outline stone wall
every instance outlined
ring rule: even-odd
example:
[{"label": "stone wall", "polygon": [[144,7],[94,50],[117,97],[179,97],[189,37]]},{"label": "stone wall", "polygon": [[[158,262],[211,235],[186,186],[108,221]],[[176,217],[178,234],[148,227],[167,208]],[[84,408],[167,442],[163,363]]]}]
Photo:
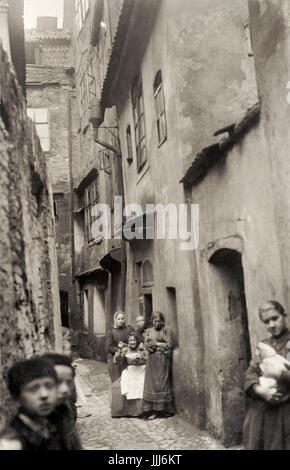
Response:
[{"label": "stone wall", "polygon": [[69,130],[70,126],[69,107],[70,94],[74,84],[74,76],[72,68],[53,66],[49,66],[27,65],[27,103],[28,107],[37,108],[47,108],[49,116],[50,150],[46,154],[47,167],[52,184],[53,193],[57,198],[57,209],[58,215],[56,219],[57,239],[57,250],[59,274],[59,284],[60,290],[64,291],[68,296],[68,310],[70,327],[74,326],[76,313],[72,280],[72,260],[71,241],[72,237],[71,228],[69,156]]},{"label": "stone wall", "polygon": [[6,55],[1,48],[0,53],[1,112],[0,127],[0,151],[1,159],[0,184],[1,188],[0,215],[1,238],[0,247],[1,265],[0,272],[1,356],[0,389],[1,400],[0,404],[1,426],[13,410],[3,378],[9,366],[17,359],[27,358],[51,349],[61,352],[62,348],[57,267],[52,206],[52,193],[47,175],[46,162],[32,123],[27,117],[25,99]]}]

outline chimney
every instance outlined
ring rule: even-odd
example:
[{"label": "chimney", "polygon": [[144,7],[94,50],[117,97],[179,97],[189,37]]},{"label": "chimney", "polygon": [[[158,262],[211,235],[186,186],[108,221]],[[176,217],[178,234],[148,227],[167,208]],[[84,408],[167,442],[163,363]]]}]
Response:
[{"label": "chimney", "polygon": [[37,30],[43,31],[44,30],[57,30],[57,21],[58,21],[57,17],[54,17],[47,16],[43,17],[37,17]]}]

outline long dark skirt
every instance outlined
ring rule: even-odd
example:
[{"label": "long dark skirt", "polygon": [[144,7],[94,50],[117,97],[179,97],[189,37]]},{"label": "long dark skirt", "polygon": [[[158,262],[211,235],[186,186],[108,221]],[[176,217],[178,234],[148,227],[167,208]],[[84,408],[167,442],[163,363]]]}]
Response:
[{"label": "long dark skirt", "polygon": [[172,414],[174,411],[173,401],[171,387],[171,356],[162,353],[156,352],[149,354],[146,365],[143,401],[143,411],[147,412],[150,411],[164,411]]},{"label": "long dark skirt", "polygon": [[112,383],[119,379],[121,375],[123,370],[127,367],[127,363],[125,359],[126,358],[121,358],[118,363],[114,363],[113,360],[113,356],[110,356],[108,359],[109,366],[108,369],[109,375]]},{"label": "long dark skirt", "polygon": [[248,404],[243,429],[243,440],[244,448],[248,450],[290,450],[290,402],[278,405],[272,405],[268,404],[262,400],[251,400]]},{"label": "long dark skirt", "polygon": [[111,388],[111,416],[114,417],[121,417],[126,416],[125,413],[125,398],[121,393],[120,377],[112,383]]},{"label": "long dark skirt", "polygon": [[143,411],[142,404],[143,406],[143,399],[135,399],[127,400],[126,397],[121,394],[121,377],[112,383],[111,390],[111,416],[115,418],[125,417],[137,417],[142,415]]}]

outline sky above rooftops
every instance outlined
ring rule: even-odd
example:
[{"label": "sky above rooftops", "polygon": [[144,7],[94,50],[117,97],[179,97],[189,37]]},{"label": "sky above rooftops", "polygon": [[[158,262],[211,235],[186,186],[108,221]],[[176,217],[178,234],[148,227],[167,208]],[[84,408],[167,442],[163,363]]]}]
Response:
[{"label": "sky above rooftops", "polygon": [[58,28],[62,28],[63,24],[63,0],[24,0],[24,21],[25,29],[36,28],[36,18],[39,16],[53,16],[58,17]]}]

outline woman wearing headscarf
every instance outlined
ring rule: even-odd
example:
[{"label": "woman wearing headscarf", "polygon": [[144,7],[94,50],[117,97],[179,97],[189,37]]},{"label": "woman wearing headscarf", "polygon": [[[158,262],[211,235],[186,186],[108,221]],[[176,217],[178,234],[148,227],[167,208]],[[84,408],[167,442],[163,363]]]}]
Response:
[{"label": "woman wearing headscarf", "polygon": [[116,381],[121,375],[122,371],[126,366],[126,361],[124,360],[119,361],[118,363],[114,362],[114,357],[115,353],[122,349],[128,342],[129,334],[134,331],[130,325],[126,325],[126,318],[125,312],[121,311],[117,311],[114,315],[114,324],[111,331],[109,333],[107,339],[107,345],[109,368],[109,373],[112,383]]},{"label": "woman wearing headscarf", "polygon": [[168,417],[174,415],[174,409],[171,382],[171,361],[173,345],[172,340],[171,330],[165,326],[165,320],[164,315],[160,312],[154,312],[152,318],[153,327],[145,330],[145,348],[148,352],[148,356],[146,366],[143,399],[143,410],[147,419],[155,419],[158,415]]}]

